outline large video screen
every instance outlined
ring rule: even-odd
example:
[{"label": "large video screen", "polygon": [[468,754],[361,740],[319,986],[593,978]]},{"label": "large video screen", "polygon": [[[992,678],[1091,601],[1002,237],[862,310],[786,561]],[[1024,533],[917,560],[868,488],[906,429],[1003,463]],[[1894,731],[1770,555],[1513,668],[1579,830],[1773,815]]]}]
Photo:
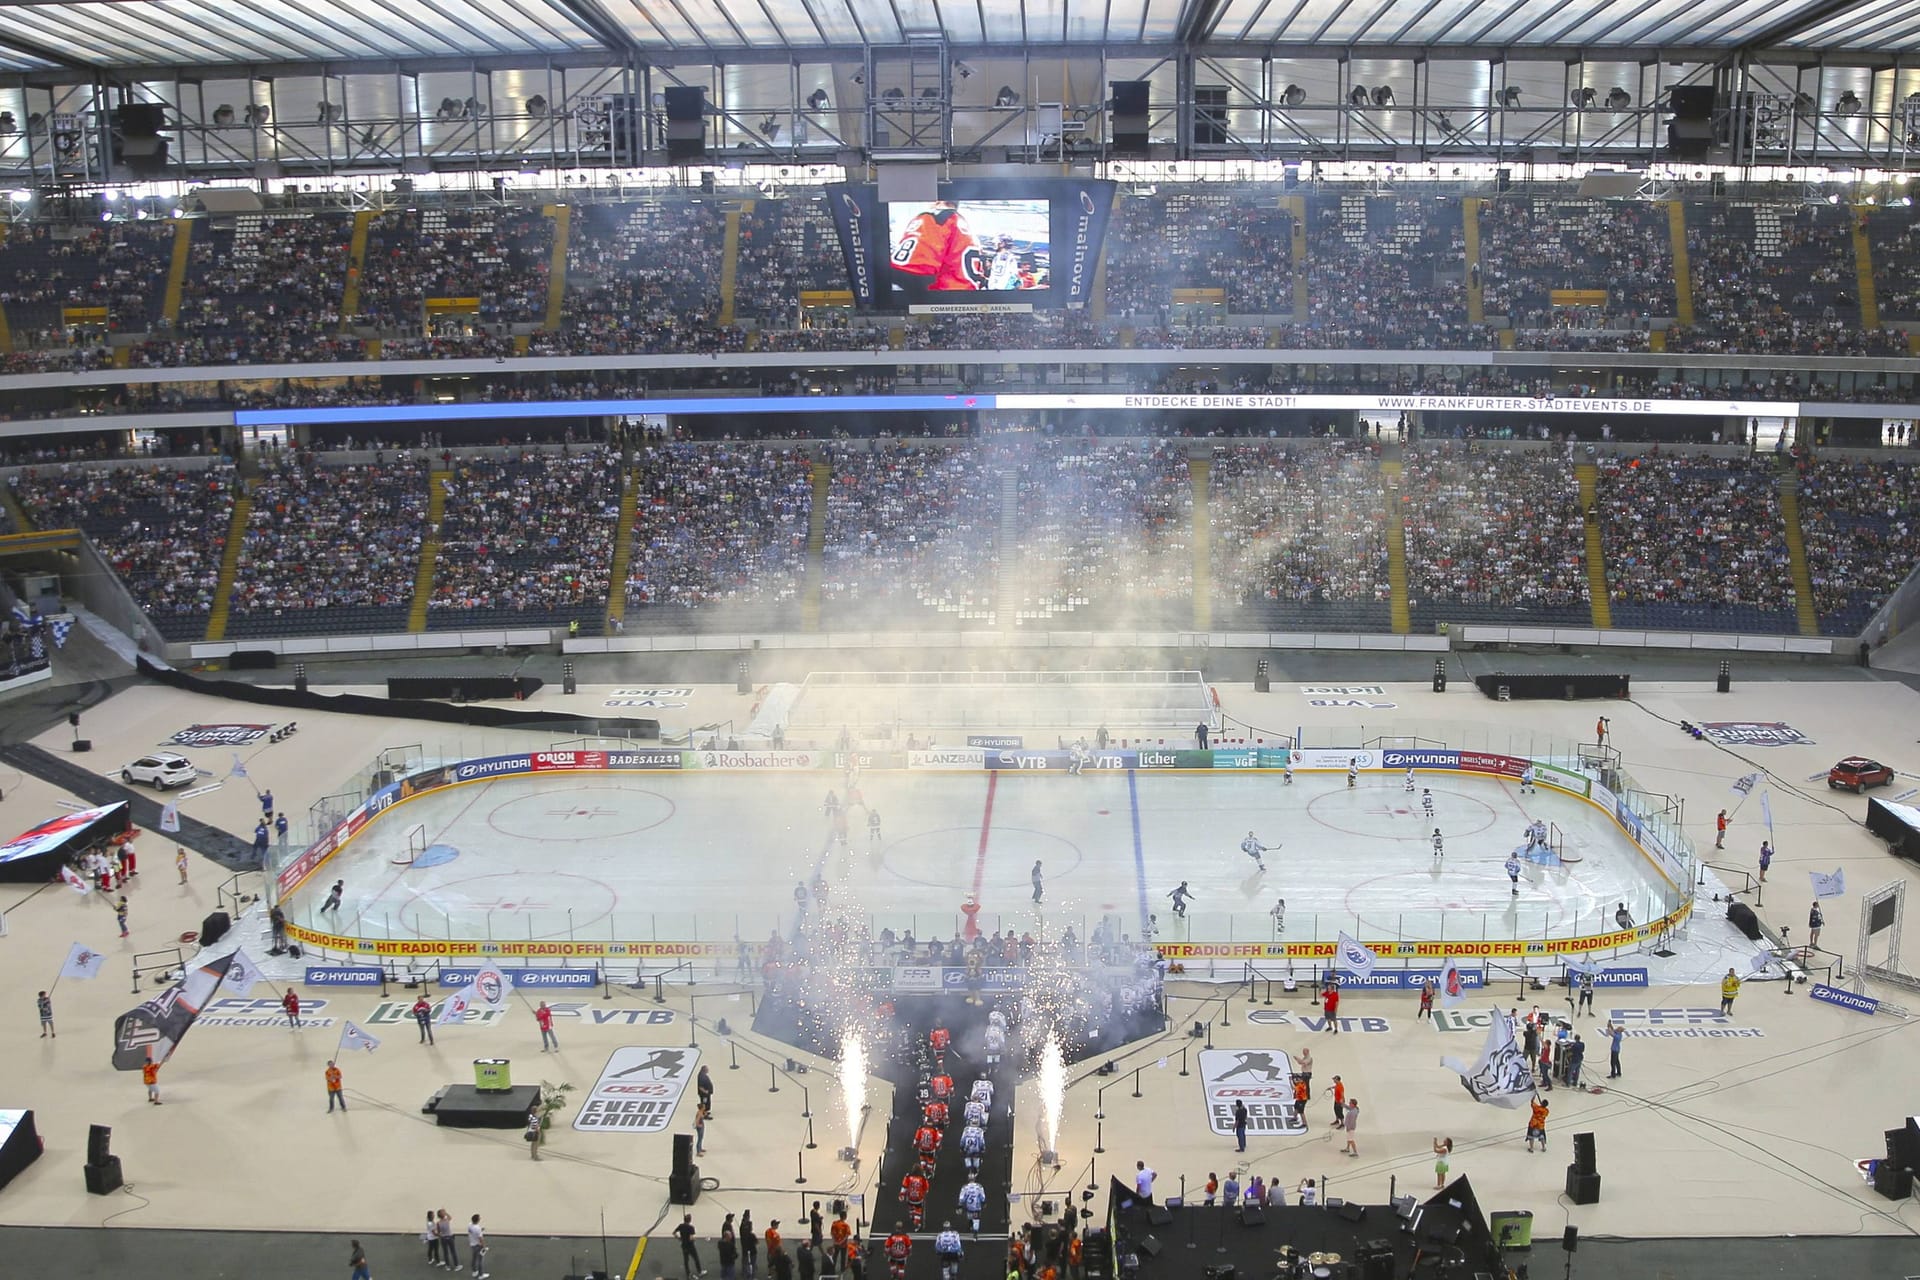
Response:
[{"label": "large video screen", "polygon": [[977,293],[1009,294],[1050,288],[1051,202],[1045,199],[979,200],[888,203],[890,287],[912,294]]},{"label": "large video screen", "polygon": [[941,184],[933,200],[881,202],[872,184],[835,184],[826,191],[848,269],[849,286],[857,306],[931,313],[1085,307],[1090,302],[1115,186],[1099,179],[1030,179],[965,179]]}]

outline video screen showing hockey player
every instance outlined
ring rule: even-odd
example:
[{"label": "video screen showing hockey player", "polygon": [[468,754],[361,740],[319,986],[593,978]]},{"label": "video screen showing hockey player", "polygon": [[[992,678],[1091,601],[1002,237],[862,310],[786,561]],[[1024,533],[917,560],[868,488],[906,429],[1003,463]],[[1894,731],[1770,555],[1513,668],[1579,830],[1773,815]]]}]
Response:
[{"label": "video screen showing hockey player", "polygon": [[1011,293],[1048,288],[1050,272],[1050,202],[1046,200],[971,200],[889,205],[890,261],[895,286],[910,293],[969,292]]}]

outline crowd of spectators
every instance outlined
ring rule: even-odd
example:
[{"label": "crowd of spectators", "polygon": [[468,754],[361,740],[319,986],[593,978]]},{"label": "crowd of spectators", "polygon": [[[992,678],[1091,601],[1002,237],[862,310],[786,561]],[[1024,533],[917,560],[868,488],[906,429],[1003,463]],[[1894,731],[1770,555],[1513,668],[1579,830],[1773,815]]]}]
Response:
[{"label": "crowd of spectators", "polygon": [[477,299],[477,321],[484,325],[538,323],[544,319],[554,222],[537,207],[450,209],[434,208],[381,211],[370,223],[354,324],[372,329],[422,333],[427,329],[424,303],[429,299]]},{"label": "crowd of spectators", "polygon": [[242,542],[232,594],[229,634],[237,636],[322,630],[347,633],[404,629],[425,532],[428,469],[425,459],[405,451],[399,457],[343,466],[325,466],[309,453],[275,455],[252,494],[252,510]]},{"label": "crowd of spectators", "polygon": [[173,363],[192,350],[194,361],[209,364],[290,362],[361,358],[360,343],[339,337],[340,307],[347,276],[351,222],[346,217],[319,215],[276,217],[252,214],[229,220],[211,220],[195,226],[178,318],[170,339],[144,344],[137,357],[141,364]]},{"label": "crowd of spectators", "polygon": [[1597,501],[1615,626],[1676,630],[1695,629],[1786,630],[1792,626],[1793,587],[1776,480],[1770,460],[1672,456],[1653,452],[1637,456],[1600,456]]},{"label": "crowd of spectators", "polygon": [[1083,441],[1036,441],[1012,449],[1016,497],[1012,557],[1003,557],[1002,573],[1013,573],[1011,596],[1015,624],[1044,623],[1055,614],[1086,610],[1105,623],[1137,620],[1142,626],[1159,622],[1170,604],[1188,615],[1193,586],[1192,493],[1185,442],[1106,444]]},{"label": "crowd of spectators", "polygon": [[1308,320],[1313,340],[1283,332],[1274,345],[1366,349],[1487,348],[1494,340],[1492,333],[1467,324],[1464,232],[1458,200],[1412,196],[1375,197],[1357,193],[1315,196],[1308,205]]},{"label": "crowd of spectators", "polygon": [[[1375,451],[1367,444],[1341,441],[1266,443],[1250,448],[1216,448],[1210,467],[1209,500],[1213,594],[1216,605],[1248,617],[1320,606],[1383,606],[1391,600],[1385,521],[1386,494]],[[1328,611],[1328,616],[1366,617],[1368,609]]]},{"label": "crowd of spectators", "polygon": [[574,621],[594,631],[605,609],[621,493],[621,462],[618,450],[598,447],[560,452],[503,451],[503,456],[466,455],[456,459],[444,479],[445,508],[438,534],[439,545],[428,608],[429,626],[565,625]]},{"label": "crowd of spectators", "polygon": [[713,200],[645,200],[631,204],[582,206],[573,212],[568,245],[567,285],[560,331],[535,334],[531,349],[538,354],[600,354],[736,350],[742,345],[736,332],[720,330],[716,324],[724,243],[724,215]]},{"label": "crowd of spectators", "polygon": [[[1669,229],[1663,206],[1648,202],[1504,197],[1480,204],[1480,278],[1486,315],[1507,317],[1510,327],[1520,330],[1644,330],[1652,319],[1673,317],[1676,305]],[[1552,297],[1555,290],[1596,291],[1606,296],[1601,305],[1557,306]]]},{"label": "crowd of spectators", "polygon": [[1586,622],[1591,618],[1578,485],[1564,448],[1482,449],[1439,443],[1406,451],[1398,513],[1404,524],[1409,604],[1422,619]]},{"label": "crowd of spectators", "polygon": [[999,487],[985,450],[966,443],[949,447],[882,444],[867,450],[833,451],[820,582],[823,607],[838,616],[872,612],[876,626],[897,621],[902,611],[928,609],[966,622],[989,619],[995,606],[996,536],[1000,507]]},{"label": "crowd of spectators", "polygon": [[1864,629],[1872,613],[1913,571],[1920,556],[1920,467],[1902,462],[1826,457],[1801,462],[1798,503],[1803,540],[1820,629],[1827,634],[1856,635]]},{"label": "crowd of spectators", "polygon": [[806,291],[844,291],[849,284],[836,230],[823,197],[796,196],[785,200],[758,200],[741,218],[735,297],[737,317],[756,319],[769,324],[793,324],[799,316],[799,293]]},{"label": "crowd of spectators", "polygon": [[625,587],[629,613],[636,606],[778,605],[798,600],[809,528],[812,490],[811,465],[802,453],[758,444],[670,444],[650,445],[636,455],[637,496],[630,569]]},{"label": "crowd of spectators", "polygon": [[14,497],[38,528],[78,528],[85,532],[162,635],[173,641],[204,637],[216,590],[237,481],[234,467],[222,459],[204,467],[187,468],[171,465],[81,465],[69,463],[22,468],[9,479]]},{"label": "crowd of spectators", "polygon": [[1247,316],[1289,316],[1293,315],[1291,241],[1293,220],[1276,190],[1247,188],[1226,191],[1197,187],[1150,195],[1123,193],[1116,198],[1105,253],[1105,296],[1107,314],[1161,327],[1169,325],[1174,289],[1219,289],[1227,312]]},{"label": "crowd of spectators", "polygon": [[[16,346],[66,350],[106,332],[140,333],[150,328],[160,317],[175,233],[170,222],[117,222],[74,225],[18,222],[10,224],[0,247],[0,294]],[[62,319],[65,308],[105,308],[106,322],[88,321],[77,332]]]},{"label": "crowd of spectators", "polygon": [[1866,229],[1875,283],[1875,299],[1880,322],[1920,320],[1920,223],[1911,204],[1894,203],[1855,211]]}]

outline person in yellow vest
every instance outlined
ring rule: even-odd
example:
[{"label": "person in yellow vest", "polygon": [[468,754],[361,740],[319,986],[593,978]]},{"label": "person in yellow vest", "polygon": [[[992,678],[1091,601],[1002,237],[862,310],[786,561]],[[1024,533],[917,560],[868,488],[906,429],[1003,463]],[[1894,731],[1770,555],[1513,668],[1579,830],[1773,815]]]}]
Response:
[{"label": "person in yellow vest", "polygon": [[1734,969],[1730,967],[1720,985],[1721,996],[1720,1005],[1721,1013],[1730,1016],[1733,1004],[1741,988],[1741,983],[1736,974]]},{"label": "person in yellow vest", "polygon": [[347,1108],[344,1097],[342,1073],[333,1060],[329,1060],[324,1072],[328,1099],[328,1113],[333,1113],[336,1102],[343,1113]]}]

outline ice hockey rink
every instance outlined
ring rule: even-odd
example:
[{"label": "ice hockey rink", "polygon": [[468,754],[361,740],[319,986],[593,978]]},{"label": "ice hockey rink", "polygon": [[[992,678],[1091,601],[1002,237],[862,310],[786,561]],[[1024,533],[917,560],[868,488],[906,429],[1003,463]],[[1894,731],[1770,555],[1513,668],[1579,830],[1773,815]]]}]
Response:
[{"label": "ice hockey rink", "polygon": [[[1662,913],[1661,875],[1597,807],[1545,788],[1523,795],[1518,781],[1453,774],[1420,775],[1412,793],[1400,773],[1364,773],[1350,790],[1343,772],[1200,774],[1113,771],[1082,775],[867,771],[841,845],[823,809],[827,789],[845,787],[833,773],[550,773],[473,782],[426,793],[390,808],[310,878],[286,905],[291,920],[323,932],[369,938],[758,941],[795,923],[797,885],[822,878],[830,903],[922,940],[956,936],[964,898],[978,897],[981,929],[1088,933],[1100,921],[1137,940],[1149,926],[1160,941],[1331,941],[1342,929],[1367,939],[1525,939],[1609,932],[1622,902],[1637,923]],[[1531,820],[1548,822],[1569,859],[1523,863],[1516,894],[1503,865]],[[1177,918],[1168,894],[1184,880],[1193,898],[1186,919]],[[1264,871],[1239,848],[1250,830],[1267,849]],[[322,900],[335,880],[344,882],[340,908],[322,913]],[[1031,876],[1037,861],[1045,891],[1036,905]],[[1445,856],[1433,856],[1433,828],[1441,830]],[[1425,788],[1433,793],[1434,819],[1424,816]]]}]

